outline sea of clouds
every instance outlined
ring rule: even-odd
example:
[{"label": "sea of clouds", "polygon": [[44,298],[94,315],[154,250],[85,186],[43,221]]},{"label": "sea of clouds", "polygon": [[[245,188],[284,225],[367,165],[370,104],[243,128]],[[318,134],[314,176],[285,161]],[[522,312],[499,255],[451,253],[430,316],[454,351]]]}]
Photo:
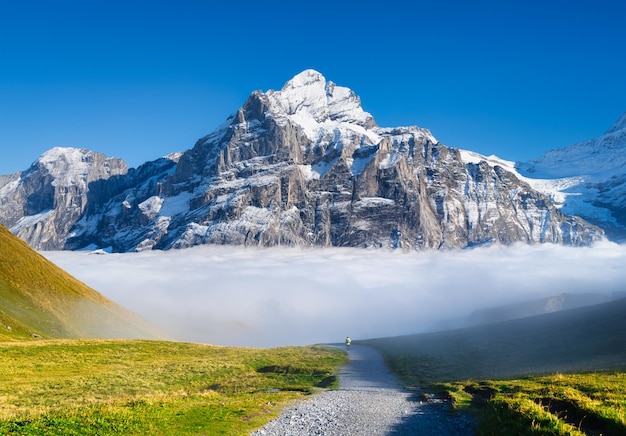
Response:
[{"label": "sea of clouds", "polygon": [[357,339],[400,335],[434,330],[445,320],[464,318],[476,309],[503,305],[567,293],[613,293],[626,291],[626,246],[603,242],[589,248],[574,248],[548,244],[536,245],[491,246],[465,250],[410,252],[343,248],[321,249],[277,248],[241,248],[229,246],[201,246],[188,249],[119,254],[96,254],[84,252],[41,252],[50,260],[99,292],[168,332],[178,340],[235,346],[271,347],[275,346],[338,342],[347,336]]}]

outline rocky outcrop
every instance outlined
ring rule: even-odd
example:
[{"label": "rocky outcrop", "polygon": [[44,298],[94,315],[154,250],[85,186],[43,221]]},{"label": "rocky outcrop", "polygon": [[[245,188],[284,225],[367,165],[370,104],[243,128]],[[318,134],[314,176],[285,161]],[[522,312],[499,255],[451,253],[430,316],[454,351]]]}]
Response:
[{"label": "rocky outcrop", "polygon": [[[495,242],[558,243],[583,246],[603,237],[601,230],[576,217],[563,215],[548,196],[535,190],[511,170],[477,158],[467,159],[467,153],[440,144],[428,130],[416,127],[380,128],[371,115],[363,111],[358,96],[348,88],[338,86],[309,69],[288,81],[280,91],[256,92],[224,124],[169,164],[149,171],[131,170],[117,178],[108,176],[86,185],[93,194],[96,184],[99,192],[81,213],[72,226],[55,232],[65,235],[65,248],[99,247],[119,251],[179,248],[202,244],[392,247],[408,249],[432,249],[462,247]],[[35,247],[39,240],[34,234],[22,234]],[[61,201],[48,202],[52,210],[63,210]],[[38,190],[43,203],[51,188]]]}]

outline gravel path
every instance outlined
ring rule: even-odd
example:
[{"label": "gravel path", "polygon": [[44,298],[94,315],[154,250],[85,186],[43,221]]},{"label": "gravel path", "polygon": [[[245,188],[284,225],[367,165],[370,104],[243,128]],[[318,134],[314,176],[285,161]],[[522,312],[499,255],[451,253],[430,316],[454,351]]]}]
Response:
[{"label": "gravel path", "polygon": [[403,390],[398,384],[394,376],[387,370],[379,353],[371,348],[352,344],[349,351],[350,361],[339,374],[341,388],[321,392],[284,410],[279,418],[269,423],[263,428],[252,433],[253,436],[268,435],[294,436],[311,435],[345,436],[350,435],[417,435],[468,436],[473,435],[472,422],[468,417],[449,413],[449,406],[444,400],[432,399],[421,402],[417,394]]}]

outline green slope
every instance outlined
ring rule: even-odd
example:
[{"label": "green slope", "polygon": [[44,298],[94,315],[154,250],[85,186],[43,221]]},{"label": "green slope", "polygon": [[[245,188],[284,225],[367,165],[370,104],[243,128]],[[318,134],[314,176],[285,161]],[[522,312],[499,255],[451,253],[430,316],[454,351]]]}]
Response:
[{"label": "green slope", "polygon": [[380,349],[392,369],[410,384],[419,384],[470,379],[486,379],[516,377],[549,373],[610,370],[619,371],[626,370],[626,299],[620,299],[611,302],[543,315],[462,329],[399,337],[368,340],[362,342]]},{"label": "green slope", "polygon": [[22,340],[37,335],[46,338],[156,338],[162,335],[154,328],[137,316],[121,307],[62,270],[35,251],[0,224],[0,341]]}]

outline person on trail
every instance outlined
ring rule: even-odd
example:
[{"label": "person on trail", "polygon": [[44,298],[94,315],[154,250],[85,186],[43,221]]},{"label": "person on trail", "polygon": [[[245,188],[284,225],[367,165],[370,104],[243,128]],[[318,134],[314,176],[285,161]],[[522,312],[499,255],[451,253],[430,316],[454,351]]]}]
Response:
[{"label": "person on trail", "polygon": [[350,337],[346,337],[345,341],[346,347],[347,348],[349,349],[351,342],[351,341]]}]

